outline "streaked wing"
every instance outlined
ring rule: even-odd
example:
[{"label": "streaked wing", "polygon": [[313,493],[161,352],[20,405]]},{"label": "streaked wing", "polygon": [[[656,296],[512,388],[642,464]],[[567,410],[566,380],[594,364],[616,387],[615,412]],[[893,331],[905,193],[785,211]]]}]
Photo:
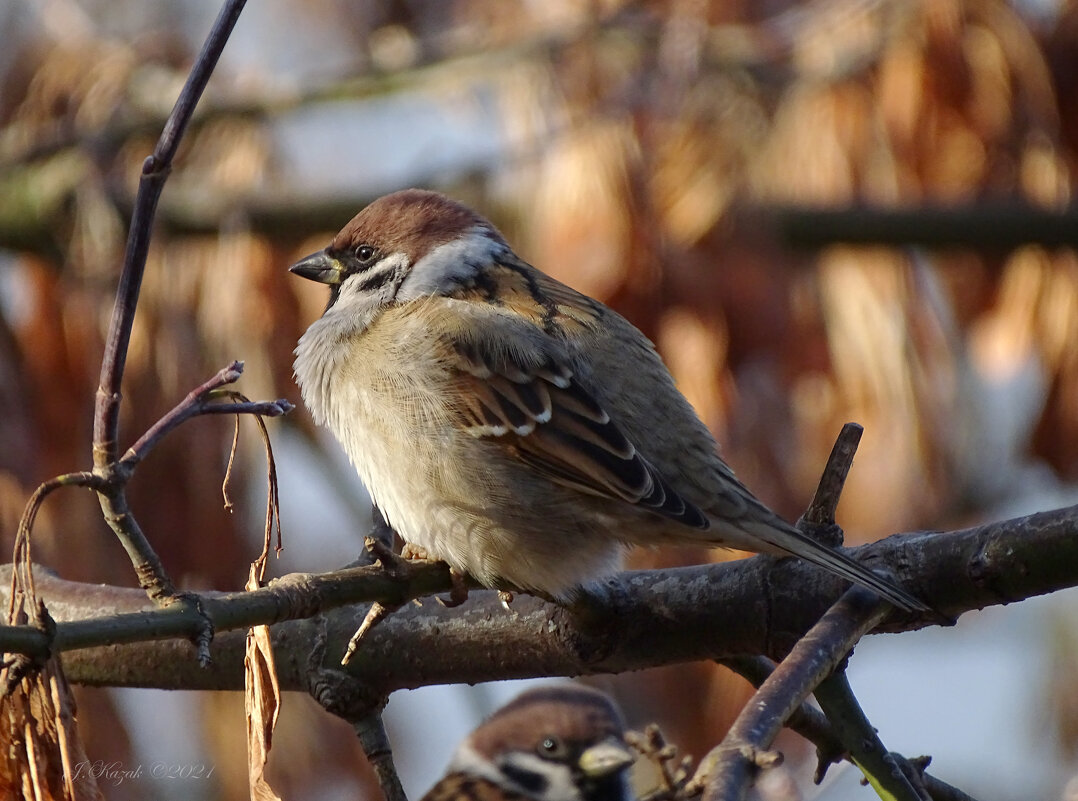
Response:
[{"label": "streaked wing", "polygon": [[451,349],[457,360],[456,405],[461,426],[474,436],[498,440],[518,459],[551,480],[584,493],[636,504],[691,527],[706,529],[710,525],[704,514],[673,489],[654,466],[641,455],[612,418],[565,364],[558,361],[548,352],[513,353],[495,347],[489,338],[467,341],[456,340]]}]

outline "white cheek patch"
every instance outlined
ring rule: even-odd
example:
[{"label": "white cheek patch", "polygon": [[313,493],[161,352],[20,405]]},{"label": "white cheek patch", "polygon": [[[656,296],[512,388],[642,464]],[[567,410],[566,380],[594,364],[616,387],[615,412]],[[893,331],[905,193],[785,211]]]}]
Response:
[{"label": "white cheek patch", "polygon": [[[476,752],[466,741],[458,749],[449,766],[449,772],[458,772],[485,779],[510,791],[538,801],[581,801],[580,789],[574,784],[570,768],[566,765],[544,759],[533,753],[515,751],[503,756],[495,763]],[[529,773],[541,776],[544,786],[540,791],[513,780],[512,773]]]},{"label": "white cheek patch", "polygon": [[489,230],[477,225],[462,237],[437,247],[417,262],[400,286],[396,296],[396,301],[405,302],[429,295],[442,294],[471,280],[489,265],[496,253],[504,249],[504,245],[489,236]]},{"label": "white cheek patch", "polygon": [[385,257],[368,269],[354,273],[348,276],[339,288],[338,302],[353,297],[375,297],[387,303],[391,301],[407,270],[408,259],[405,253],[394,253]]},{"label": "white cheek patch", "polygon": [[456,772],[487,779],[501,786],[504,786],[504,778],[493,763],[476,752],[469,742],[465,741],[457,749],[446,771],[450,773]]},{"label": "white cheek patch", "polygon": [[349,275],[337,288],[336,297],[323,314],[322,320],[341,337],[365,330],[381,313],[390,304],[407,268],[407,258],[404,253],[390,255],[383,259],[369,270]]}]

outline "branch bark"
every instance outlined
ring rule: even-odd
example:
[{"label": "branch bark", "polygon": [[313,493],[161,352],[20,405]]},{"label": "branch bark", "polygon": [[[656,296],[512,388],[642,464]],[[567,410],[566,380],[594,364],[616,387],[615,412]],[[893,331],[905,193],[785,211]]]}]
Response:
[{"label": "branch bark", "polygon": [[[587,619],[528,596],[519,596],[507,613],[494,592],[476,592],[466,605],[449,611],[436,604],[408,605],[373,630],[346,670],[378,694],[433,684],[623,672],[658,665],[760,652],[780,660],[846,589],[843,581],[801,562],[757,557],[724,564],[619,574],[598,587]],[[308,657],[322,624],[327,632],[326,666],[335,667],[367,606],[338,607],[361,599],[391,601],[448,590],[451,582],[443,565],[422,565],[406,588],[376,568],[358,568],[317,576],[295,575],[252,593],[205,594],[200,605],[219,633],[213,644],[214,664],[203,670],[185,637],[197,630],[198,618],[188,610],[148,608],[145,595],[135,590],[80,584],[38,574],[37,589],[58,622],[55,647],[63,652],[64,668],[72,682],[177,689],[239,689],[242,685],[243,633],[228,630],[274,622],[273,635],[282,689],[305,690]],[[852,551],[864,561],[885,561],[905,585],[950,619],[968,611],[1078,585],[1078,507],[1067,508],[954,532],[900,534]],[[873,631],[897,632],[941,624],[939,617],[895,613]]]},{"label": "branch bark", "polygon": [[859,639],[887,616],[888,606],[863,588],[853,587],[845,594],[794,647],[789,655],[763,683],[750,703],[746,705],[721,743],[702,760],[693,781],[703,786],[703,801],[737,801],[746,797],[752,780],[760,769],[782,757],[767,750],[789,717],[846,656]]}]

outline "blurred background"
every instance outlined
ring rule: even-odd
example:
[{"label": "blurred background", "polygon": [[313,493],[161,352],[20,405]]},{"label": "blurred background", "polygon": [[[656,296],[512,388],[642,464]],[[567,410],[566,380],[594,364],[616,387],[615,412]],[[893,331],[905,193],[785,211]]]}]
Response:
[{"label": "blurred background", "polygon": [[[1078,258],[1068,246],[999,242],[999,231],[1037,229],[1036,213],[1068,209],[1078,169],[1078,4],[1070,0],[813,0],[655,0],[308,0],[258,0],[245,10],[187,136],[162,199],[127,366],[121,441],[130,442],[193,387],[235,357],[247,363],[239,389],[252,398],[300,398],[291,376],[292,347],[325,303],[325,289],[287,275],[287,264],[318,248],[369,199],[404,186],[437,187],[492,217],[524,259],[623,312],[657,344],[681,388],[723,444],[725,457],[754,492],[791,520],[805,507],[840,425],[853,419],[866,429],[839,512],[851,544],[914,528],[952,528],[1078,502]],[[140,164],[151,148],[218,8],[203,0],[0,0],[0,534],[9,546],[26,497],[45,477],[88,466],[94,391]],[[963,617],[957,628],[866,639],[851,662],[851,682],[887,745],[908,755],[933,754],[933,773],[983,799],[1078,798],[1078,594],[1072,591]],[[133,510],[173,576],[187,588],[239,589],[262,537],[264,456],[249,420],[241,436],[242,498],[230,515],[220,500],[232,422],[202,418],[173,433],[140,469],[129,491]],[[109,798],[245,798],[244,709],[240,695],[79,689],[80,723],[92,759],[215,766],[200,783],[138,779],[103,788]],[[286,549],[273,572],[333,569],[355,558],[369,523],[367,498],[339,450],[302,409],[270,426],[280,474]],[[745,683],[713,665],[697,664],[595,680],[620,698],[633,725],[658,720],[671,740],[698,757],[718,741],[748,694]],[[268,774],[284,798],[375,798],[377,791],[349,728],[296,694],[286,696]],[[417,798],[441,772],[458,738],[519,685],[397,692],[386,717],[407,791]],[[35,529],[36,557],[68,579],[134,585],[131,567],[87,492],[50,498]],[[813,750],[791,735],[779,741],[788,761],[760,789],[769,799],[871,799],[852,767],[834,768],[821,788],[812,785]],[[864,209],[910,212],[901,232],[873,244]],[[719,551],[636,553],[635,567],[728,558]],[[943,208],[951,215],[941,242],[922,247]]]}]

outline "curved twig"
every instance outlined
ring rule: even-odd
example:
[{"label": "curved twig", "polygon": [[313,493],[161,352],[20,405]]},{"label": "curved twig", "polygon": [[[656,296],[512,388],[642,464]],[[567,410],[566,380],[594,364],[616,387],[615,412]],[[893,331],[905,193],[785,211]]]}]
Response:
[{"label": "curved twig", "polygon": [[143,164],[114,307],[107,336],[95,406],[93,434],[93,472],[109,485],[107,491],[99,491],[98,497],[105,518],[130,556],[141,585],[154,600],[162,601],[175,595],[175,590],[159,558],[138,525],[126,501],[124,486],[118,466],[118,430],[122,380],[132,328],[146,262],[154,213],[181,139],[246,0],[228,0],[222,9],[188,77],[153,152]]},{"label": "curved twig", "polygon": [[816,688],[814,694],[824,713],[832,724],[835,733],[845,745],[851,761],[859,767],[871,785],[884,798],[890,797],[896,801],[926,801],[903,772],[897,760],[889,753],[855,697],[844,669],[837,669]]},{"label": "curved twig", "polygon": [[[844,757],[845,747],[836,735],[828,718],[814,708],[804,704],[787,721],[786,726],[814,744],[817,748],[818,764],[814,780],[817,785],[821,782],[828,766]],[[892,753],[892,757],[908,775],[912,775],[911,782],[925,791],[935,801],[976,801],[972,797],[926,772],[930,759],[926,757],[908,759]],[[736,672],[758,688],[774,670],[775,664],[764,657],[735,657],[718,660],[724,665]]]},{"label": "curved twig", "polygon": [[752,780],[760,768],[767,766],[771,744],[785,722],[847,655],[855,643],[888,615],[892,607],[861,587],[852,587],[794,647],[787,658],[781,662],[740,714],[722,742],[701,761],[692,783],[703,787],[703,801],[731,801],[744,798]]}]

